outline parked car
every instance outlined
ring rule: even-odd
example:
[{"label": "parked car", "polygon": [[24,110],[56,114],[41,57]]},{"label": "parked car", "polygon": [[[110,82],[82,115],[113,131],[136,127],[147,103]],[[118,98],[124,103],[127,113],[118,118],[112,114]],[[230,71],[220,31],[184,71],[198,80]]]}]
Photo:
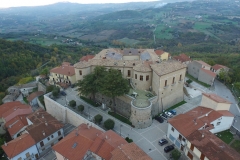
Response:
[{"label": "parked car", "polygon": [[163,119],[167,120],[168,116],[164,113],[160,115]]},{"label": "parked car", "polygon": [[172,117],[173,116],[171,112],[165,112],[165,113],[168,117]]},{"label": "parked car", "polygon": [[165,144],[169,143],[168,142],[166,139],[163,139],[159,140],[159,145],[162,146]]},{"label": "parked car", "polygon": [[60,93],[61,95],[66,96],[67,95],[64,91],[60,91]]},{"label": "parked car", "polygon": [[171,151],[175,148],[174,147],[173,145],[168,145],[170,146],[166,146],[164,149],[164,153],[165,151],[166,153]]},{"label": "parked car", "polygon": [[168,111],[174,115],[178,114],[177,113],[176,110],[173,109],[173,110]]},{"label": "parked car", "polygon": [[161,123],[165,122],[163,121],[165,120],[161,117],[160,116],[156,116],[155,119],[156,120]]}]

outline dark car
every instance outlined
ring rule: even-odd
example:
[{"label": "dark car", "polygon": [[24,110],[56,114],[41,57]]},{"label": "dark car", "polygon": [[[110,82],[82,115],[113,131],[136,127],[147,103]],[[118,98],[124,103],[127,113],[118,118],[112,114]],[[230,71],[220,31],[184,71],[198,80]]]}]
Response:
[{"label": "dark car", "polygon": [[156,120],[161,123],[165,122],[163,121],[165,120],[161,117],[160,116],[156,116],[155,119]]},{"label": "dark car", "polygon": [[164,153],[165,151],[166,153],[171,151],[175,148],[174,147],[173,145],[168,145],[170,146],[166,146],[164,149]]},{"label": "dark car", "polygon": [[66,96],[67,95],[64,91],[60,91],[60,93],[61,95]]},{"label": "dark car", "polygon": [[160,115],[165,119],[169,118],[168,117],[164,112],[163,114]]},{"label": "dark car", "polygon": [[166,139],[163,139],[159,140],[159,145],[162,146],[165,144],[169,143],[168,142]]},{"label": "dark car", "polygon": [[177,113],[176,110],[173,109],[173,110],[168,111],[174,115],[178,114]]}]

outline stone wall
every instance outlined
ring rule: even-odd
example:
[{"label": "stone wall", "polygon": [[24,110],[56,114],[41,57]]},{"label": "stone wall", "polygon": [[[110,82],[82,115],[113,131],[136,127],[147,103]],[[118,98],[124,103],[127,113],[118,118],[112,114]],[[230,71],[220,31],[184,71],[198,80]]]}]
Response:
[{"label": "stone wall", "polygon": [[44,85],[40,82],[38,82],[38,91],[44,91],[42,92],[46,93],[46,86]]},{"label": "stone wall", "polygon": [[58,120],[63,122],[64,123],[69,123],[75,126],[78,126],[83,123],[88,124],[100,130],[104,131],[103,129],[91,122],[86,119],[80,115],[76,113],[68,108],[63,106],[50,98],[49,99],[49,95],[52,93],[47,93],[49,94],[44,95],[44,99],[46,108],[46,111]]}]

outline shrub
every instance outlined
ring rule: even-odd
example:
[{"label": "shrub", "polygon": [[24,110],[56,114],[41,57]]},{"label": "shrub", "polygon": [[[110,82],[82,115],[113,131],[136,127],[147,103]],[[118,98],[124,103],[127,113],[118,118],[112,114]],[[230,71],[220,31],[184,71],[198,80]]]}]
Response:
[{"label": "shrub", "polygon": [[172,157],[174,160],[178,160],[181,156],[181,153],[176,149],[174,149],[172,153]]},{"label": "shrub", "polygon": [[53,97],[57,97],[59,93],[57,90],[53,90],[52,93]]},{"label": "shrub", "polygon": [[113,129],[115,124],[115,122],[111,119],[107,119],[104,123],[104,127],[108,130]]},{"label": "shrub", "polygon": [[83,113],[84,107],[83,105],[79,105],[78,108],[78,109],[81,113],[82,111]]},{"label": "shrub", "polygon": [[74,108],[76,105],[76,101],[75,100],[71,100],[69,103],[70,106]]},{"label": "shrub", "polygon": [[53,91],[54,87],[53,85],[49,85],[51,86],[47,86],[46,91],[48,93]]},{"label": "shrub", "polygon": [[97,106],[101,105],[93,101],[92,100],[82,96],[80,96],[81,99],[95,107],[99,107]]},{"label": "shrub", "polygon": [[129,143],[133,142],[133,140],[128,137],[126,137],[125,140]]},{"label": "shrub", "polygon": [[100,124],[101,123],[103,118],[102,115],[99,114],[95,116],[94,119],[96,123]]},{"label": "shrub", "polygon": [[191,79],[186,80],[187,83],[189,84],[193,82]]}]

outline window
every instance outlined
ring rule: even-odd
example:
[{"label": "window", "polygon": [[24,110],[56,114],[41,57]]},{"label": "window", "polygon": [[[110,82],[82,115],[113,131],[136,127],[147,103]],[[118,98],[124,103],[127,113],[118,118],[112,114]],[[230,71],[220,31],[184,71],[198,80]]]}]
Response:
[{"label": "window", "polygon": [[69,79],[68,75],[67,78],[68,79]]},{"label": "window", "polygon": [[195,145],[191,144],[190,148],[193,152],[194,147],[194,146]]},{"label": "window", "polygon": [[167,80],[165,80],[165,88],[167,85]]},{"label": "window", "polygon": [[137,79],[137,74],[135,74],[135,79]]},{"label": "window", "polygon": [[82,75],[82,71],[80,69],[79,71],[79,75]]},{"label": "window", "polygon": [[26,154],[27,159],[29,156],[30,158],[30,153],[29,152],[27,153]]},{"label": "window", "polygon": [[146,76],[146,81],[150,80],[149,79],[149,75]]},{"label": "window", "polygon": [[131,75],[131,71],[129,69],[128,71],[128,77],[132,76]]},{"label": "window", "polygon": [[174,128],[172,126],[171,130],[174,132]]},{"label": "window", "polygon": [[121,70],[117,70],[120,72],[121,74]]},{"label": "window", "polygon": [[185,138],[183,138],[182,139],[185,143]]},{"label": "window", "polygon": [[51,135],[52,138],[55,138],[53,137],[55,136]]},{"label": "window", "polygon": [[205,159],[205,155],[201,153],[200,160],[204,160]]},{"label": "window", "polygon": [[48,136],[47,140],[49,141],[50,139]]},{"label": "window", "polygon": [[144,76],[140,75],[140,81],[143,81],[143,77]]},{"label": "window", "polygon": [[217,126],[221,124],[221,122],[217,122]]},{"label": "window", "polygon": [[182,75],[180,75],[179,81],[183,80],[182,79]]},{"label": "window", "polygon": [[193,158],[193,156],[189,151],[187,155],[189,158],[190,159],[192,160]]},{"label": "window", "polygon": [[40,143],[41,148],[42,147],[44,146],[44,142],[42,140]]},{"label": "window", "polygon": [[182,139],[182,135],[179,134],[178,140],[179,138],[180,142]]},{"label": "window", "polygon": [[58,131],[58,136],[61,136],[61,131]]},{"label": "window", "polygon": [[173,77],[172,85],[173,84],[175,83],[175,77]]}]

